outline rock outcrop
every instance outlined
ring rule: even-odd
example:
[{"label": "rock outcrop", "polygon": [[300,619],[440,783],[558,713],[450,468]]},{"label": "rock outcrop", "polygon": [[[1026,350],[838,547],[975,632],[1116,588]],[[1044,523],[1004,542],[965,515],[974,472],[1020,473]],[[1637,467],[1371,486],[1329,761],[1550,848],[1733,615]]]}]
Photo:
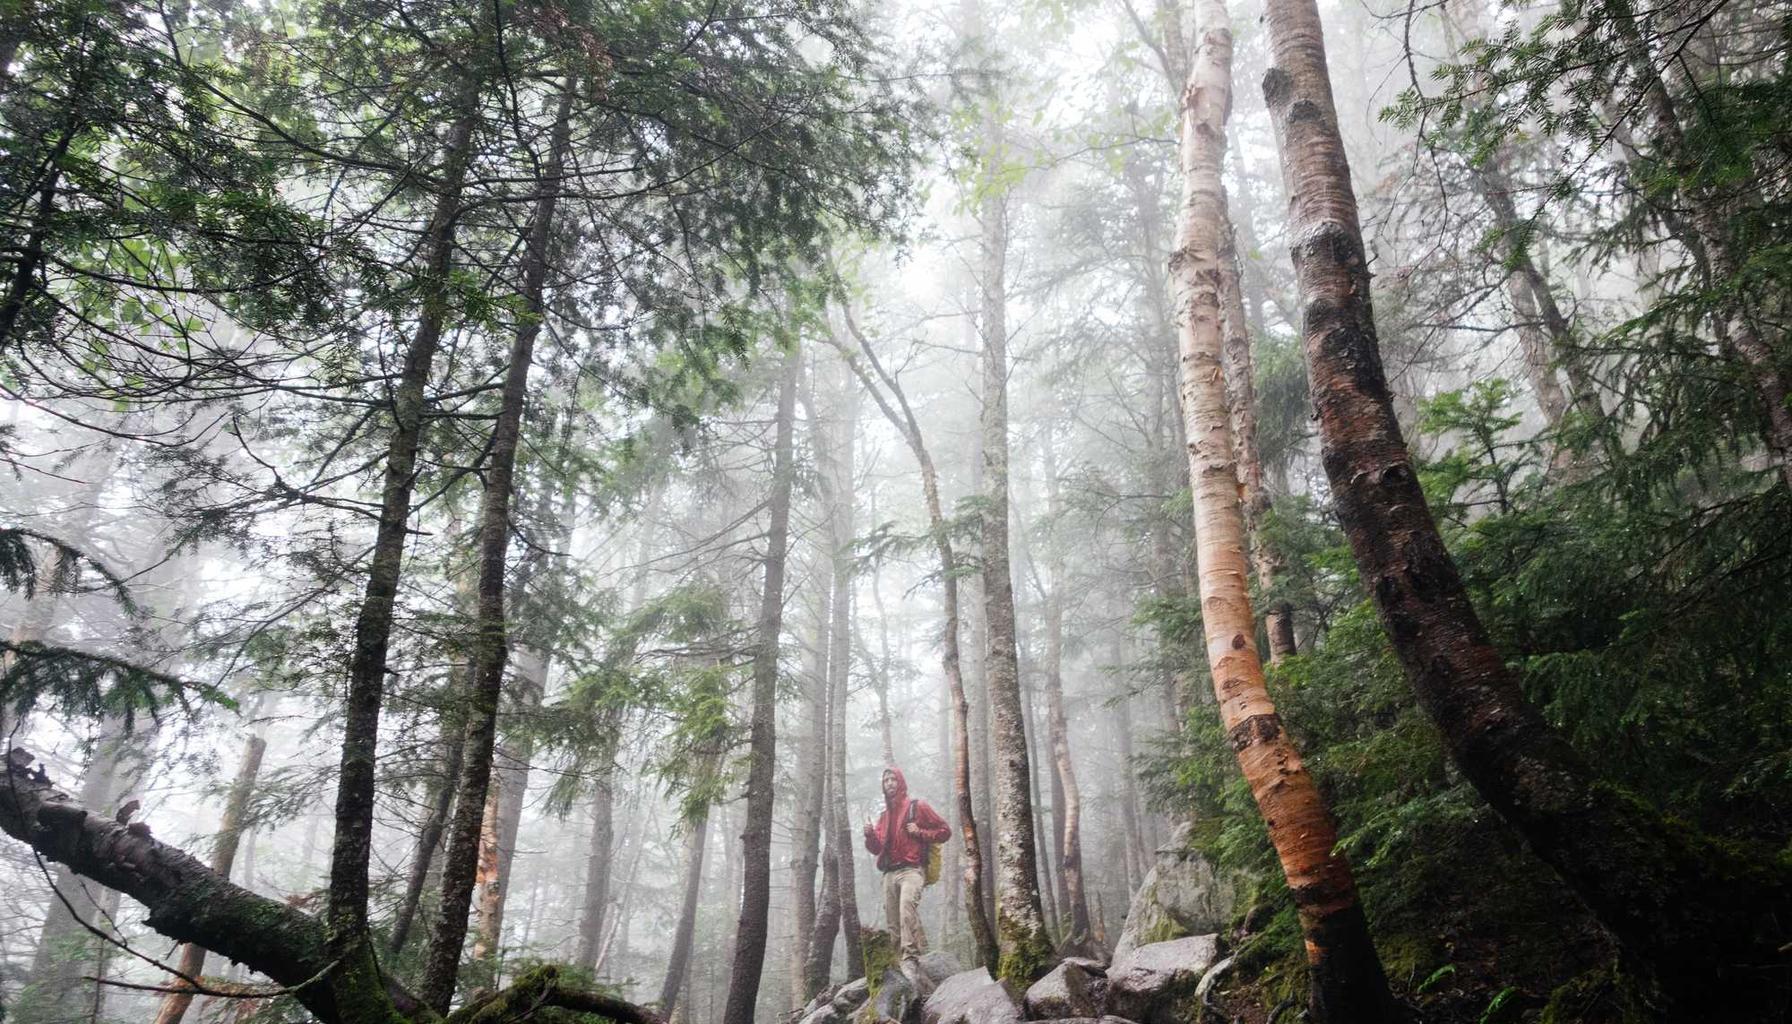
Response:
[{"label": "rock outcrop", "polygon": [[1157,853],[1155,863],[1135,894],[1114,949],[1113,960],[1117,964],[1138,946],[1191,936],[1224,933],[1235,910],[1238,896],[1236,883],[1215,871],[1211,862],[1191,849],[1190,826],[1184,823]]}]

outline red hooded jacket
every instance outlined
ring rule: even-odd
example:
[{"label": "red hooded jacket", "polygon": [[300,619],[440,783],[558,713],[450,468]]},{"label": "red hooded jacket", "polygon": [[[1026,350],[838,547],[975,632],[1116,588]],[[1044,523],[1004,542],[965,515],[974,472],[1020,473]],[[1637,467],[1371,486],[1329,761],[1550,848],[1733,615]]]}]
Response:
[{"label": "red hooded jacket", "polygon": [[[947,842],[951,836],[951,827],[924,800],[910,800],[904,775],[900,769],[893,766],[888,769],[896,779],[895,793],[886,795],[884,812],[876,823],[867,825],[864,832],[865,849],[877,856],[877,868],[886,872],[900,868],[923,866],[927,845]],[[909,822],[909,806],[914,805],[913,821],[920,833],[919,838],[909,835],[904,827]]]}]

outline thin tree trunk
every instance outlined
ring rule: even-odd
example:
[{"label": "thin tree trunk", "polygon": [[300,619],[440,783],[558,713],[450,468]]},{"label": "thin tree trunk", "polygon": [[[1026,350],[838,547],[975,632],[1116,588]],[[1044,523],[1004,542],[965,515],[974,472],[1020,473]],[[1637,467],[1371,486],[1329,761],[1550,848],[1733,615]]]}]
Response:
[{"label": "thin tree trunk", "polygon": [[499,705],[508,653],[505,593],[516,455],[521,438],[534,345],[544,320],[549,251],[563,169],[570,150],[572,104],[579,83],[574,78],[563,84],[548,156],[529,224],[520,294],[524,309],[513,340],[492,435],[490,457],[479,515],[479,584],[473,679],[468,702],[467,737],[456,809],[443,862],[441,910],[425,962],[420,997],[438,1013],[446,1014],[453,998],[479,860],[485,804],[492,773]]},{"label": "thin tree trunk", "polygon": [[368,574],[355,625],[354,646],[344,707],[326,924],[333,958],[343,964],[331,978],[331,988],[346,1001],[383,988],[368,934],[368,869],[372,838],[379,726],[391,633],[417,471],[417,457],[428,425],[426,391],[452,304],[450,274],[455,262],[455,236],[478,117],[481,76],[469,71],[459,86],[438,181],[435,207],[424,233],[421,316],[406,352],[392,401],[393,425],[386,452],[380,512]]},{"label": "thin tree trunk", "polygon": [[1292,209],[1293,260],[1301,293],[1306,352],[1323,445],[1322,460],[1361,575],[1420,701],[1464,775],[1615,936],[1630,974],[1651,987],[1664,1013],[1690,1020],[1722,1004],[1739,1020],[1769,1002],[1792,909],[1792,885],[1770,856],[1719,845],[1662,819],[1643,804],[1599,777],[1529,702],[1480,622],[1428,509],[1399,429],[1379,357],[1361,229],[1333,108],[1320,23],[1313,0],[1270,0],[1268,19],[1274,59],[1263,86],[1281,141]]},{"label": "thin tree trunk", "polygon": [[[833,953],[842,915],[838,869],[840,854],[837,844],[838,831],[832,824],[833,810],[831,804],[824,812],[825,841],[821,856],[821,887],[812,929],[807,944],[807,956],[803,971],[805,1003],[826,987],[830,979]],[[853,856],[853,851],[848,849],[846,856]]]},{"label": "thin tree trunk", "polygon": [[[1009,518],[1007,378],[1008,373],[1005,268],[1007,242],[1006,197],[993,187],[981,203],[981,319],[984,387],[982,421],[985,508],[981,517],[983,595],[987,633],[985,676],[994,729],[997,844],[1001,884],[997,893],[998,979],[1012,983],[1027,984],[1050,968],[1052,952],[1042,910],[1036,854],[1031,777],[1019,676],[1014,604],[1009,554]],[[984,117],[990,155],[1003,153],[1003,123],[992,111]]]},{"label": "thin tree trunk", "polygon": [[414,845],[404,894],[392,927],[388,949],[395,954],[402,950],[408,941],[431,870],[432,864],[450,815],[464,751],[464,730],[459,716],[443,716],[440,727],[440,774],[431,781],[427,797],[428,812]]},{"label": "thin tree trunk", "polygon": [[1181,150],[1184,205],[1172,270],[1181,291],[1182,396],[1187,429],[1203,631],[1215,693],[1228,739],[1267,826],[1300,916],[1311,976],[1310,1005],[1315,1021],[1378,1023],[1390,1019],[1393,1004],[1347,861],[1337,850],[1337,833],[1323,798],[1281,722],[1268,693],[1255,642],[1256,629],[1249,591],[1244,522],[1223,365],[1221,244],[1227,219],[1221,175],[1231,91],[1232,36],[1224,0],[1202,0],[1200,40],[1182,101]]},{"label": "thin tree trunk", "polygon": [[[209,865],[219,876],[228,879],[233,866],[249,802],[255,788],[267,742],[260,735],[251,735],[245,745],[238,772],[229,791]],[[154,1024],[180,1024],[193,998],[191,990],[171,992],[163,998]],[[181,975],[194,979],[202,974],[207,952],[203,947],[189,943],[182,946],[178,967]]]},{"label": "thin tree trunk", "polygon": [[605,928],[609,899],[610,878],[614,856],[614,779],[607,769],[594,788],[591,804],[592,823],[590,833],[584,895],[575,963],[595,972]]},{"label": "thin tree trunk", "polygon": [[705,806],[694,820],[687,823],[685,850],[686,859],[681,908],[667,965],[667,974],[660,991],[659,1006],[662,1015],[670,1019],[678,1008],[679,997],[687,978],[700,898],[704,857],[708,839],[709,808]]},{"label": "thin tree trunk", "polygon": [[[807,730],[798,749],[799,787],[792,842],[792,934],[791,965],[793,1010],[802,1008],[815,994],[809,987],[812,935],[818,926],[816,884],[821,861],[827,806],[829,706],[827,657],[828,593],[822,592],[809,645],[803,678]],[[828,930],[828,941],[832,943],[832,929]]]},{"label": "thin tree trunk", "polygon": [[744,872],[736,944],[722,1024],[751,1024],[755,1016],[767,938],[771,875],[770,857],[776,747],[776,694],[794,456],[794,409],[800,360],[794,350],[787,354],[779,385],[775,446],[763,588],[757,629],[758,643],[754,658],[745,824],[742,837]]},{"label": "thin tree trunk", "polygon": [[[1229,217],[1221,226],[1218,272],[1223,316],[1223,363],[1228,407],[1238,468],[1240,494],[1257,586],[1263,594],[1272,594],[1283,568],[1282,558],[1267,538],[1266,521],[1273,502],[1267,488],[1257,440],[1254,381],[1253,338],[1244,305],[1236,237]],[[1277,664],[1296,652],[1292,605],[1284,599],[1270,601],[1264,617],[1271,665]]]},{"label": "thin tree trunk", "polygon": [[[1049,735],[1057,784],[1055,806],[1061,809],[1057,822],[1059,873],[1062,896],[1059,907],[1067,920],[1064,947],[1084,950],[1091,937],[1091,920],[1082,871],[1081,792],[1070,751],[1069,734],[1062,683],[1065,595],[1068,585],[1061,541],[1055,526],[1048,542],[1049,593],[1046,599],[1045,684]],[[1060,508],[1056,461],[1051,449],[1052,437],[1050,430],[1045,437],[1048,516],[1057,524]]]},{"label": "thin tree trunk", "polygon": [[854,562],[852,557],[854,449],[857,413],[855,383],[849,379],[839,383],[835,431],[821,430],[817,435],[827,441],[817,452],[827,483],[832,572],[831,617],[829,663],[831,710],[829,755],[830,759],[833,839],[837,857],[836,868],[841,928],[846,943],[844,969],[848,978],[864,975],[850,811],[847,796],[847,758],[846,726],[851,674],[851,639],[853,626]]},{"label": "thin tree trunk", "polygon": [[[490,833],[493,868],[488,880],[484,867],[487,851],[481,850],[481,867],[476,904],[478,925],[473,953],[474,960],[489,960],[500,955],[505,908],[515,864],[521,819],[529,782],[535,740],[525,724],[508,746],[498,745],[493,783],[488,798],[488,812],[494,826]],[[539,711],[552,661],[547,652],[533,647],[519,650],[515,699],[516,709],[526,721]],[[528,592],[533,573],[519,573],[514,591],[520,596]]]},{"label": "thin tree trunk", "polygon": [[975,949],[981,963],[990,967],[998,962],[997,946],[984,894],[989,888],[985,876],[983,842],[975,810],[972,759],[969,729],[970,707],[964,682],[960,638],[960,604],[958,564],[943,510],[938,474],[911,405],[895,377],[886,371],[848,309],[843,308],[843,318],[882,387],[878,386],[856,359],[848,357],[849,363],[886,418],[903,437],[917,463],[941,580],[944,621],[942,632],[942,668],[948,690],[953,746],[953,782],[963,849],[963,898]]}]

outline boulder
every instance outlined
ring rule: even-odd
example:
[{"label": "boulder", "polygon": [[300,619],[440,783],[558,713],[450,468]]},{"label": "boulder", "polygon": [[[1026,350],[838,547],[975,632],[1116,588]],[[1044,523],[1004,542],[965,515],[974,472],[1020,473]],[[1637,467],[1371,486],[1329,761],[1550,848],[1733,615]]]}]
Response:
[{"label": "boulder", "polygon": [[830,1003],[824,1003],[818,1007],[811,1009],[805,1008],[802,1015],[799,1019],[799,1024],[843,1024],[847,1019],[846,1015],[841,1013]]},{"label": "boulder", "polygon": [[919,960],[920,971],[931,985],[936,986],[950,977],[965,970],[957,957],[947,953],[934,951],[922,954]]},{"label": "boulder", "polygon": [[1189,1011],[1203,977],[1220,957],[1219,936],[1210,934],[1139,946],[1115,962],[1108,972],[1106,1008],[1115,1014],[1147,1024],[1181,1024],[1184,1020],[1198,1019],[1199,1013]]},{"label": "boulder", "polygon": [[833,1009],[843,1015],[848,1015],[866,1002],[869,997],[869,987],[867,979],[859,978],[842,985],[832,993],[831,1004]]},{"label": "boulder", "polygon": [[861,1012],[861,1016],[874,1014],[874,1019],[896,1021],[902,1024],[919,1024],[922,1002],[916,985],[898,968],[885,968],[876,996]]},{"label": "boulder", "polygon": [[980,967],[974,970],[961,972],[943,980],[924,1003],[923,1024],[1021,1024],[1023,1018],[1020,1008],[1002,985],[993,979],[986,968]]},{"label": "boulder", "polygon": [[1059,963],[1055,968],[1031,986],[1025,993],[1023,1007],[1027,1019],[1032,1021],[1087,1017],[1096,1018],[1102,1013],[1108,980],[1099,961],[1083,959],[1069,959]]},{"label": "boulder", "polygon": [[1137,946],[1190,936],[1224,932],[1235,910],[1239,891],[1233,880],[1217,873],[1210,861],[1192,850],[1190,841],[1191,825],[1180,825],[1168,843],[1157,851],[1156,860],[1134,895],[1112,954],[1116,964]]}]

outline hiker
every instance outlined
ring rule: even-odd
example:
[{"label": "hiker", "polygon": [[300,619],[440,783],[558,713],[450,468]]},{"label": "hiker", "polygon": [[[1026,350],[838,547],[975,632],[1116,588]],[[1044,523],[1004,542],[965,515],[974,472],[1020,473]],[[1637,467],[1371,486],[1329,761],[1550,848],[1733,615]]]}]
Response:
[{"label": "hiker", "polygon": [[877,856],[877,867],[882,873],[886,925],[897,938],[904,969],[913,979],[918,973],[919,956],[926,951],[926,941],[918,910],[924,887],[937,878],[937,853],[929,876],[930,852],[951,837],[950,825],[924,801],[910,798],[902,771],[893,765],[883,769],[881,784],[886,806],[877,822],[866,821],[863,829],[866,849]]}]

